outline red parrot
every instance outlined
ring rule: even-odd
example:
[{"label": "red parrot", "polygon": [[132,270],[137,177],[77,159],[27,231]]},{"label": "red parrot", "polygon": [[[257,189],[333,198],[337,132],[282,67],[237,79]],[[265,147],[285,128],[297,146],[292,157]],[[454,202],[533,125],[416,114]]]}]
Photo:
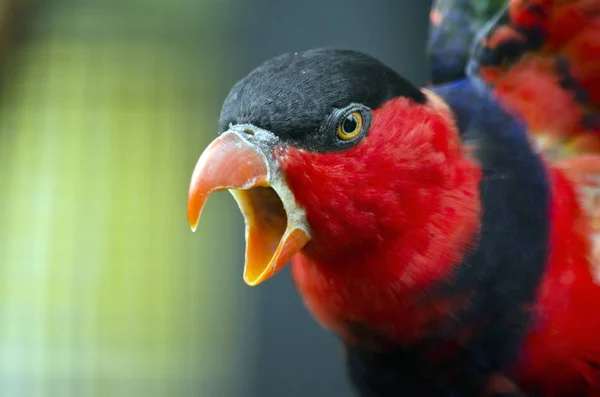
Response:
[{"label": "red parrot", "polygon": [[[600,125],[600,0],[512,0],[485,25],[468,16],[476,9],[467,0],[440,0],[433,6],[431,53],[439,55],[457,45],[470,48],[469,57],[439,57],[433,66],[432,87],[420,89],[369,55],[349,50],[318,49],[286,54],[269,60],[235,84],[224,103],[220,120],[220,135],[202,152],[192,176],[188,197],[188,221],[195,230],[207,198],[215,191],[228,190],[234,196],[246,221],[245,283],[255,286],[271,277],[291,261],[293,279],[308,309],[323,326],[341,337],[350,379],[360,396],[542,396],[571,397],[600,396],[600,317],[592,309],[600,303],[600,286],[596,279],[600,265]],[[464,29],[458,41],[448,40],[449,25]]]}]

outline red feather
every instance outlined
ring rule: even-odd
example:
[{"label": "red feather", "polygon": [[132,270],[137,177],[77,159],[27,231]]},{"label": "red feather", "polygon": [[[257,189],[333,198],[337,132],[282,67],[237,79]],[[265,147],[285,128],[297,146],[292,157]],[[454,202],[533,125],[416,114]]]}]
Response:
[{"label": "red feather", "polygon": [[544,39],[542,48],[534,51],[527,51],[516,61],[508,61],[495,65],[486,65],[481,68],[481,77],[488,82],[495,84],[495,91],[499,99],[507,108],[516,112],[525,120],[532,135],[551,158],[563,158],[579,153],[600,153],[600,0],[511,0],[509,7],[509,23],[495,26],[482,44],[494,52],[510,41],[524,43],[528,40],[520,31],[537,31]]},{"label": "red feather", "polygon": [[[436,281],[451,274],[453,267],[460,262],[479,226],[479,196],[478,185],[481,175],[479,167],[467,158],[448,110],[439,106],[439,101],[431,101],[432,106],[420,106],[404,98],[396,98],[375,111],[371,129],[363,144],[342,152],[320,154],[288,147],[286,156],[281,159],[287,181],[297,200],[306,210],[307,219],[313,231],[313,240],[293,262],[293,276],[310,310],[325,325],[348,337],[346,325],[350,323],[367,324],[393,340],[411,341],[436,328],[453,321],[452,311],[468,303],[469,296],[458,296],[452,301],[416,303],[416,298]],[[376,271],[366,264],[376,264]]]},{"label": "red feather", "polygon": [[525,343],[522,360],[516,374],[521,383],[527,387],[538,390],[545,396],[600,396],[600,316],[596,315],[593,308],[600,304],[600,286],[595,282],[591,269],[590,258],[589,219],[581,207],[572,182],[557,167],[551,171],[553,197],[552,212],[551,249],[548,267],[539,291],[538,304],[535,309],[532,327]]}]

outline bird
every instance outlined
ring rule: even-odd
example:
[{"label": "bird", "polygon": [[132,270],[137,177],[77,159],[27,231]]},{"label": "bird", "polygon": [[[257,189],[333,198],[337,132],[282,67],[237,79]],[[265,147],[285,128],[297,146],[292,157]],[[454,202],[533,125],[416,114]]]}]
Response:
[{"label": "bird", "polygon": [[592,309],[600,303],[600,117],[600,0],[523,0],[499,1],[436,0],[431,8],[428,52],[432,63],[431,83],[420,88],[371,55],[347,49],[320,48],[291,52],[269,59],[233,85],[222,106],[218,136],[203,150],[192,173],[188,195],[188,222],[195,231],[208,196],[218,191],[230,191],[245,219],[246,242],[243,281],[254,287],[271,278],[290,262],[293,281],[307,309],[323,328],[339,336],[349,380],[359,397],[411,396],[600,397],[600,318]]}]

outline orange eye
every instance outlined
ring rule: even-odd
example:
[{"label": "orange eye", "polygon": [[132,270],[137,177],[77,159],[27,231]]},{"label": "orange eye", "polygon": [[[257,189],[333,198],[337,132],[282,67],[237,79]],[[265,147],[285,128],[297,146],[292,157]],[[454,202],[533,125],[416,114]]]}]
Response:
[{"label": "orange eye", "polygon": [[349,140],[354,138],[359,135],[362,129],[363,124],[363,120],[362,116],[360,112],[356,111],[349,114],[342,119],[338,126],[337,133],[339,138],[343,140]]}]

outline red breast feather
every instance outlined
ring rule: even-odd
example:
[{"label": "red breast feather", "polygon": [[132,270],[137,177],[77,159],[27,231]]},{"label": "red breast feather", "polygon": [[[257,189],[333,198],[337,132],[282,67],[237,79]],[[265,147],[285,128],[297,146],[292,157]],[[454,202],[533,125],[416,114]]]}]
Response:
[{"label": "red breast feather", "polygon": [[314,153],[289,147],[280,160],[288,182],[299,204],[305,208],[313,239],[309,246],[293,260],[293,272],[296,283],[310,310],[324,325],[344,334],[348,323],[364,325],[395,340],[408,340],[418,337],[435,325],[432,321],[449,321],[453,310],[464,303],[466,297],[458,297],[456,302],[446,302],[428,307],[417,307],[412,301],[434,283],[451,275],[453,266],[459,263],[474,237],[479,224],[479,200],[478,183],[482,175],[479,167],[467,158],[447,109],[441,109],[434,99],[428,106],[417,105],[405,98],[395,98],[373,112],[373,123],[367,137],[359,144],[349,150],[331,153]]}]

